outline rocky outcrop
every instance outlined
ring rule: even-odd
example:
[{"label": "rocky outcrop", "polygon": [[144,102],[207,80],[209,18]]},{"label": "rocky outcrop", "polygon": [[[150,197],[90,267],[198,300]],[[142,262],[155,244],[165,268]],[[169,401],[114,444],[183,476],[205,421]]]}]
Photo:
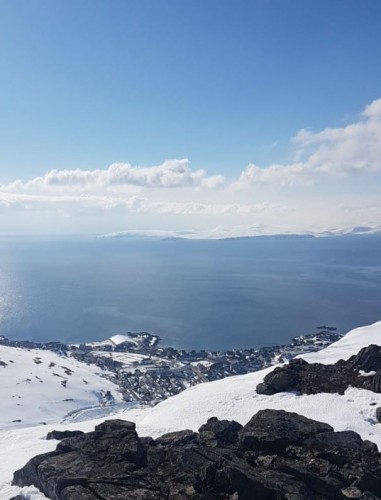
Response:
[{"label": "rocky outcrop", "polygon": [[157,500],[162,499],[179,500],[183,499],[204,500],[222,499],[239,500],[304,500],[357,498],[372,499],[381,497],[381,458],[375,445],[362,439],[355,432],[334,432],[329,425],[311,420],[294,413],[272,410],[259,411],[244,427],[236,422],[212,418],[196,433],[189,430],[167,434],[155,440],[137,436],[134,423],[118,420],[107,421],[96,427],[94,432],[65,439],[58,444],[56,451],[35,457],[14,474],[14,484],[21,486],[35,485],[53,500]]},{"label": "rocky outcrop", "polygon": [[352,365],[366,372],[375,371],[381,370],[381,347],[373,344],[369,346],[362,348],[357,355],[350,357],[349,361]]},{"label": "rocky outcrop", "polygon": [[310,364],[300,358],[291,360],[288,365],[276,368],[270,373],[266,375],[262,383],[257,386],[256,393],[270,395],[281,392],[294,390],[303,394],[316,394],[322,392],[343,394],[349,386],[370,390],[381,393],[381,346],[371,345],[360,350],[358,354],[345,361],[340,359],[337,363],[330,365],[315,363]]},{"label": "rocky outcrop", "polygon": [[376,410],[376,418],[379,423],[381,423],[381,407],[378,407]]},{"label": "rocky outcrop", "polygon": [[49,440],[55,439],[56,440],[60,440],[71,437],[76,437],[80,436],[84,434],[82,431],[63,431],[53,430],[47,434],[46,439]]}]

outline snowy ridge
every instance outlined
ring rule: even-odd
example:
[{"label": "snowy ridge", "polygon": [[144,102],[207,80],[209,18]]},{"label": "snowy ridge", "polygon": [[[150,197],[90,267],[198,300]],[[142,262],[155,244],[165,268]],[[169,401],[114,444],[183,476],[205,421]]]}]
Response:
[{"label": "snowy ridge", "polygon": [[[254,414],[261,409],[270,408],[292,411],[329,424],[336,430],[354,430],[364,438],[375,442],[381,450],[381,425],[377,425],[375,417],[375,409],[381,405],[381,395],[367,390],[350,388],[341,396],[337,394],[297,395],[293,393],[280,393],[272,396],[258,395],[255,390],[266,374],[275,368],[270,368],[246,375],[235,376],[213,382],[198,385],[164,401],[153,408],[134,408],[130,410],[124,408],[111,418],[120,418],[136,422],[139,435],[157,437],[166,432],[184,429],[197,430],[210,416],[216,416],[221,419],[234,419],[244,424]],[[13,471],[24,465],[28,459],[37,454],[53,450],[58,442],[45,440],[46,433],[51,430],[76,429],[88,431],[105,418],[65,424],[60,423],[63,418],[57,414],[56,423],[25,429],[19,424],[20,428],[0,431],[0,498],[5,500],[18,493],[20,489],[10,485]],[[371,325],[353,330],[338,341],[321,351],[301,356],[309,362],[332,363],[340,359],[347,359],[365,346],[372,344],[381,344],[381,321]],[[33,489],[25,489],[33,500],[40,500],[45,498]]]}]

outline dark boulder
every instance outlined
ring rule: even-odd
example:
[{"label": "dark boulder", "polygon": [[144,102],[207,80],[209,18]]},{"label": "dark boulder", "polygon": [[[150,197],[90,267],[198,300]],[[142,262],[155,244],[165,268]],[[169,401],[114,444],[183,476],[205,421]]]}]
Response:
[{"label": "dark boulder", "polygon": [[208,419],[207,423],[201,426],[199,430],[199,439],[203,441],[203,436],[210,436],[215,439],[218,444],[222,446],[225,444],[232,444],[237,441],[238,433],[242,428],[242,425],[234,421],[220,420],[215,417],[211,417],[213,418]]},{"label": "dark boulder", "polygon": [[80,436],[84,434],[82,431],[61,431],[53,430],[47,434],[46,439],[49,440],[55,439],[56,440],[61,440],[67,438]]},{"label": "dark boulder", "polygon": [[282,410],[272,410],[268,409],[259,411],[244,427],[239,436],[239,447],[247,451],[252,450],[257,450],[275,453],[283,453],[284,449],[291,444],[298,445],[308,438],[328,431],[334,431],[330,425],[312,420],[300,415]]},{"label": "dark boulder", "polygon": [[376,410],[376,418],[379,423],[381,423],[381,407],[378,407]]},{"label": "dark boulder", "polygon": [[291,389],[296,385],[297,379],[295,375],[292,370],[286,370],[282,368],[277,368],[265,377],[264,382],[257,386],[257,393],[260,394],[271,395],[279,392],[283,392]]},{"label": "dark boulder", "polygon": [[380,370],[376,372],[376,374],[372,377],[367,377],[365,378],[369,379],[370,385],[369,389],[372,390],[377,393],[381,393],[381,370]]},{"label": "dark boulder", "polygon": [[83,435],[66,438],[58,444],[56,451],[35,457],[14,474],[14,484],[21,486],[34,485],[52,500],[181,500],[185,499],[200,500],[226,499],[235,500],[295,500],[346,499],[353,492],[360,492],[362,498],[377,498],[380,486],[381,458],[375,446],[351,432],[335,433],[328,424],[317,422],[294,413],[272,410],[259,411],[244,427],[236,422],[212,418],[195,433],[189,430],[167,434],[155,440],[138,436],[133,423],[112,419],[96,427],[94,431]]},{"label": "dark boulder", "polygon": [[352,365],[366,372],[376,371],[381,370],[381,347],[373,344],[368,346],[361,349],[357,355],[350,357],[349,361]]},{"label": "dark boulder", "polygon": [[319,458],[327,459],[339,466],[344,466],[348,461],[355,460],[361,461],[363,456],[378,456],[378,450],[375,444],[368,441],[363,441],[359,435],[352,431],[344,431],[340,432],[328,432],[319,434],[307,439],[304,444],[307,446],[310,451],[313,451],[318,454]]},{"label": "dark boulder", "polygon": [[334,364],[308,363],[302,359],[291,360],[288,365],[278,367],[264,377],[263,382],[257,385],[256,390],[258,394],[271,395],[279,392],[290,391],[295,391],[304,394],[315,394],[323,392],[343,394],[349,386],[371,390],[381,394],[381,369],[375,373],[371,373],[366,376],[360,372],[365,371],[369,373],[378,367],[379,359],[381,359],[379,346],[372,345],[361,350],[356,356],[352,356],[348,361],[340,360]]},{"label": "dark boulder", "polygon": [[369,492],[373,494],[378,498],[381,498],[381,479],[379,474],[377,478],[377,476],[366,471],[358,480],[356,480],[354,484],[361,490]]},{"label": "dark boulder", "polygon": [[165,434],[158,438],[155,443],[161,445],[179,445],[188,444],[196,439],[197,439],[197,434],[190,430],[182,430],[184,431],[173,432]]}]

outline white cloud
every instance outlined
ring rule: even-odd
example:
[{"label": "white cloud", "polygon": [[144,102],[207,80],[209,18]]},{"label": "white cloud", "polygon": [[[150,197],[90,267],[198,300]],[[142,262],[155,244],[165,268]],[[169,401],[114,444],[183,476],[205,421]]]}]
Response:
[{"label": "white cloud", "polygon": [[247,215],[269,211],[286,209],[277,203],[264,202],[255,204],[228,203],[214,204],[195,202],[171,202],[153,201],[141,196],[133,196],[124,198],[105,196],[47,196],[4,193],[0,192],[0,213],[9,210],[38,211],[47,206],[52,210],[65,210],[73,215],[79,212],[108,213],[121,210],[130,214],[157,214],[180,215],[203,215],[216,216]]},{"label": "white cloud", "polygon": [[288,164],[276,164],[261,168],[251,163],[241,174],[234,186],[242,188],[255,184],[266,184],[273,183],[283,185],[293,185],[297,183],[312,183],[326,175],[345,175],[381,172],[381,98],[366,106],[358,122],[339,128],[327,128],[319,132],[315,132],[305,129],[300,130],[292,140],[295,162]]},{"label": "white cloud", "polygon": [[53,170],[29,180],[19,180],[0,186],[0,230],[12,228],[12,220],[18,221],[18,227],[29,230],[33,220],[35,227],[60,228],[58,221],[65,219],[67,230],[90,231],[90,226],[100,232],[145,228],[179,230],[191,228],[206,230],[216,226],[263,227],[268,232],[286,228],[287,232],[295,232],[361,225],[376,225],[381,223],[381,202],[379,194],[381,181],[381,98],[369,104],[355,122],[339,128],[327,128],[317,132],[302,128],[292,139],[293,160],[262,167],[252,163],[235,179],[227,181],[223,175],[210,175],[202,169],[192,168],[188,159],[168,160],[158,166],[140,167],[124,163],[116,163],[105,169],[84,170],[76,169]]},{"label": "white cloud", "polygon": [[297,163],[290,165],[274,164],[266,168],[262,168],[254,164],[250,164],[241,174],[237,182],[232,184],[232,188],[245,188],[255,184],[267,184],[290,185],[307,182],[312,182],[313,175],[303,163]]},{"label": "white cloud", "polygon": [[381,99],[377,99],[365,107],[363,114],[363,116],[364,116],[372,120],[379,121],[381,120]]},{"label": "white cloud", "polygon": [[[252,163],[241,173],[238,179],[230,181],[230,187],[245,187],[257,184],[294,185],[300,183],[312,183],[326,174],[342,176],[357,173],[368,173],[381,172],[381,98],[367,105],[358,121],[341,128],[327,128],[319,132],[302,129],[292,138],[291,142],[294,149],[294,161],[290,163],[280,163],[262,167]],[[157,166],[143,167],[133,166],[127,163],[114,163],[106,169],[84,170],[77,169],[51,170],[43,175],[27,181],[18,180],[0,188],[5,191],[18,192],[47,190],[61,192],[69,189],[84,192],[108,190],[116,191],[128,188],[131,192],[141,189],[179,189],[186,188],[209,189],[223,188],[229,185],[222,174],[209,176],[203,169],[192,169],[188,159],[171,159]]]},{"label": "white cloud", "polygon": [[181,160],[168,160],[159,166],[143,167],[133,166],[127,163],[114,163],[106,169],[86,170],[76,169],[52,170],[43,175],[28,181],[16,181],[2,188],[12,191],[45,189],[56,190],[74,189],[80,191],[91,190],[98,190],[112,188],[116,189],[126,187],[153,188],[171,188],[200,187],[213,189],[221,187],[226,183],[223,175],[207,176],[203,169],[192,170],[190,163],[186,158]]}]

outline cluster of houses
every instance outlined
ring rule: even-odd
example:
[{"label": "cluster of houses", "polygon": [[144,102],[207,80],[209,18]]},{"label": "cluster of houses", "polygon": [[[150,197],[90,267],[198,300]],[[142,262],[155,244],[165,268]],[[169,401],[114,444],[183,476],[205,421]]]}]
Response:
[{"label": "cluster of houses", "polygon": [[124,335],[116,335],[104,341],[74,345],[67,345],[60,342],[48,342],[40,343],[28,341],[12,341],[0,335],[0,344],[27,349],[47,349],[65,356],[72,356],[82,362],[95,364],[103,370],[105,375],[119,385],[126,401],[139,401],[152,404],[178,393],[191,386],[204,382],[216,380],[229,376],[252,372],[292,358],[304,352],[321,349],[342,337],[334,327],[320,326],[315,333],[295,337],[289,345],[280,345],[258,348],[236,349],[224,351],[186,351],[160,345],[160,338],[147,332],[131,333]]},{"label": "cluster of houses", "polygon": [[236,349],[224,351],[193,351],[178,350],[172,347],[161,346],[159,338],[146,332],[118,337],[118,342],[113,342],[112,338],[105,342],[81,345],[71,352],[80,361],[95,364],[112,373],[111,378],[120,386],[126,401],[141,401],[147,403],[154,403],[180,392],[189,387],[203,382],[217,380],[228,376],[249,373],[292,358],[304,352],[322,349],[342,336],[332,327],[319,327],[316,333],[295,337],[289,345],[281,345],[251,349]]}]

